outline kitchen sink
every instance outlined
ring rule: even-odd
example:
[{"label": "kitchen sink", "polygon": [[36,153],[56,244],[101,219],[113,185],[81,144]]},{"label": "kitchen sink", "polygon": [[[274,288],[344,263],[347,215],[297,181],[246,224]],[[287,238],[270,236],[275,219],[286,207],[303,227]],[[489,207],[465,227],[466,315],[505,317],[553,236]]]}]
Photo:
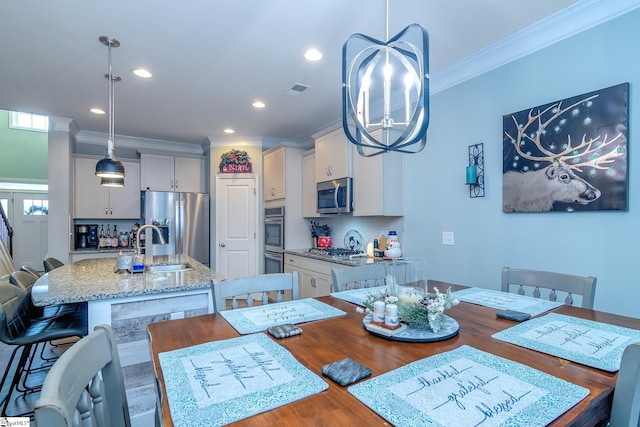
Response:
[{"label": "kitchen sink", "polygon": [[173,272],[182,271],[193,270],[193,268],[190,264],[185,262],[186,263],[179,263],[173,264],[167,263],[151,264],[145,265],[146,272],[154,273],[155,272]]}]

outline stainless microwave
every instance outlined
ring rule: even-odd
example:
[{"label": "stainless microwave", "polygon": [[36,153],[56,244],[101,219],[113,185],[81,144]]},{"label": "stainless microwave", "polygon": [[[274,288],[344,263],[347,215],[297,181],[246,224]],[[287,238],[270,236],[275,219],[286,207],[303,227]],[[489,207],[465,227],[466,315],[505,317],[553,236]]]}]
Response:
[{"label": "stainless microwave", "polygon": [[328,214],[339,214],[352,212],[352,178],[343,178],[334,180],[323,182],[317,184],[317,212]]}]

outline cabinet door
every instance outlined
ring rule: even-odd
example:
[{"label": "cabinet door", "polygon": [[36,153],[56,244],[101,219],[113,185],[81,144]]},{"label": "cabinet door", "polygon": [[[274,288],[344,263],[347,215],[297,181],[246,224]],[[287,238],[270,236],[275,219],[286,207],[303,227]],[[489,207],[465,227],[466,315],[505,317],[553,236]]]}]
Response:
[{"label": "cabinet door", "polygon": [[74,208],[75,218],[109,218],[109,193],[108,188],[100,186],[100,178],[95,176],[95,166],[98,160],[86,158],[76,158],[74,162],[75,164],[75,187]]},{"label": "cabinet door", "polygon": [[317,274],[315,279],[316,279],[315,285],[314,290],[315,288],[315,297],[325,296],[329,295],[332,291],[332,286],[333,282],[332,277],[327,275]]},{"label": "cabinet door", "polygon": [[303,157],[302,184],[302,211],[303,217],[318,217],[317,208],[317,196],[316,198],[317,191],[315,175],[315,154],[311,154]]},{"label": "cabinet door", "polygon": [[109,202],[111,218],[118,219],[140,219],[140,164],[132,162],[123,162],[125,169],[125,186],[122,188],[109,188]]},{"label": "cabinet door", "polygon": [[143,191],[147,190],[158,191],[174,191],[174,157],[170,156],[141,153],[141,170],[140,189]]},{"label": "cabinet door", "polygon": [[404,171],[403,166],[404,162],[403,153],[392,152],[372,157],[363,157],[358,154],[357,147],[353,145],[353,171],[354,175],[353,184],[353,203],[354,207],[353,216],[403,216]]},{"label": "cabinet door", "polygon": [[192,192],[201,193],[205,192],[206,187],[205,182],[205,169],[204,160],[200,158],[194,158],[174,157],[174,190],[180,192]]},{"label": "cabinet door", "polygon": [[322,182],[334,179],[348,177],[352,177],[351,158],[352,154],[351,145],[341,128],[317,139],[315,151],[316,161],[316,182]]},{"label": "cabinet door", "polygon": [[264,174],[264,200],[266,201],[286,198],[285,185],[285,148],[283,147],[265,155],[263,160]]}]

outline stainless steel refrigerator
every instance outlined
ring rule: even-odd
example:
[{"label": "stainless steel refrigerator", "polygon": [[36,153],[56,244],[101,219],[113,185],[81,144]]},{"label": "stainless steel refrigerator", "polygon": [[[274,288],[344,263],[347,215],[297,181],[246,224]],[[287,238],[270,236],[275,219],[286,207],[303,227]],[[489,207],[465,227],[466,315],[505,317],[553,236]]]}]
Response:
[{"label": "stainless steel refrigerator", "polygon": [[168,244],[160,245],[157,233],[149,228],[145,229],[145,256],[158,255],[185,254],[208,266],[210,253],[210,227],[209,223],[210,215],[210,204],[208,194],[198,193],[188,193],[145,191],[142,194],[143,217],[146,224],[153,224],[158,226]]}]

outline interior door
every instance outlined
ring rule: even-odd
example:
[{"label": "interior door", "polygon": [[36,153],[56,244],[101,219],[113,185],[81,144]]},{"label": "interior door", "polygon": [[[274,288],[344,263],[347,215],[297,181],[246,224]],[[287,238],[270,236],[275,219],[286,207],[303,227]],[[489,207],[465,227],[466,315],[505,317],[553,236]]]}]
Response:
[{"label": "interior door", "polygon": [[216,220],[216,271],[229,279],[258,275],[258,257],[259,251],[257,235],[258,227],[258,204],[257,199],[258,177],[252,174],[226,176],[219,174],[216,178],[216,200],[215,204]]},{"label": "interior door", "polygon": [[14,247],[13,255],[14,265],[18,268],[23,265],[29,266],[41,271],[43,270],[43,259],[47,256],[48,240],[48,195],[45,193],[14,193],[13,217],[14,237],[13,243]]}]

